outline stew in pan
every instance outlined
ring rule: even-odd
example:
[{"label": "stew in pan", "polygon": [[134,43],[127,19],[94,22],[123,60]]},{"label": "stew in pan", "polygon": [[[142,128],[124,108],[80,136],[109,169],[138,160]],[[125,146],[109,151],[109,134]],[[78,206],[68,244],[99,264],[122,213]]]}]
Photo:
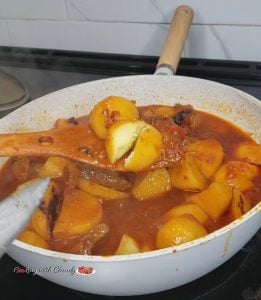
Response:
[{"label": "stew in pan", "polygon": [[[245,132],[228,122],[216,116],[195,109],[189,105],[176,105],[172,106],[152,105],[144,107],[137,107],[134,101],[115,96],[111,96],[98,103],[88,116],[66,119],[58,119],[54,125],[55,128],[67,128],[85,124],[97,138],[99,142],[91,148],[82,145],[81,151],[89,155],[97,151],[113,164],[120,160],[124,161],[126,172],[104,169],[56,156],[42,157],[10,157],[0,171],[0,199],[4,198],[16,189],[17,185],[36,177],[52,177],[51,183],[41,205],[34,214],[29,223],[19,237],[21,241],[46,249],[78,254],[106,255],[138,253],[178,245],[206,235],[222,227],[245,214],[261,200],[261,147]],[[72,135],[72,144],[77,137]],[[158,167],[151,170],[153,164]]]}]

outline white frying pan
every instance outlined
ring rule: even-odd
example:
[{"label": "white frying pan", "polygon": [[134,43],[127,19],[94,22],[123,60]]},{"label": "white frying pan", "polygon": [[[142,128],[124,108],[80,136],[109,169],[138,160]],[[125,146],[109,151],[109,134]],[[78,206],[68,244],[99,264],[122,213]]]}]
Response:
[{"label": "white frying pan", "polygon": [[[9,255],[23,265],[37,271],[39,275],[58,284],[81,291],[98,294],[109,295],[136,295],[157,292],[182,285],[200,277],[221,265],[243,247],[259,229],[261,224],[261,203],[241,218],[213,233],[203,238],[175,247],[139,254],[106,257],[73,255],[40,249],[15,240],[8,250]],[[238,125],[246,131],[251,132],[256,141],[261,143],[261,104],[258,100],[247,94],[233,88],[213,82],[204,80],[179,76],[161,76],[150,75],[146,76],[130,76],[101,80],[70,87],[45,96],[22,107],[0,120],[0,132],[26,131],[50,129],[57,118],[83,115],[88,113],[96,102],[110,95],[118,95],[137,100],[137,105],[145,105],[153,103],[172,105],[176,103],[186,104],[190,103],[197,109],[215,114]],[[159,62],[156,74],[171,74],[175,71],[191,19],[192,13],[186,6],[178,10],[178,17],[169,39],[174,45],[174,50],[168,43]],[[91,267],[93,271],[88,275],[84,276],[73,272],[80,266]],[[169,51],[173,54],[168,55]]]}]

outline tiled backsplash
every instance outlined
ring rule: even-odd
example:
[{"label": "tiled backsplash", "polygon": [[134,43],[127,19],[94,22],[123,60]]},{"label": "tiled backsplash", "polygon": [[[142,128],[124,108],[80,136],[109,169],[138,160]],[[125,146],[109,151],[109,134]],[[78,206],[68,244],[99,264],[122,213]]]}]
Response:
[{"label": "tiled backsplash", "polygon": [[255,0],[164,0],[34,0],[0,0],[0,45],[6,45],[37,48],[45,48],[131,54],[148,55],[159,55],[164,43],[175,8],[183,3],[189,5],[196,11],[193,23],[183,55],[187,57],[250,60],[261,60],[261,0]]}]

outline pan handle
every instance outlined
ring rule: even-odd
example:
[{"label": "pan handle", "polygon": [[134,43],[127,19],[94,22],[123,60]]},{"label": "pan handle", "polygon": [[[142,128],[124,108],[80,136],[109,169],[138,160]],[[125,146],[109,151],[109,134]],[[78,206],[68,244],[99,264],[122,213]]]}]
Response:
[{"label": "pan handle", "polygon": [[193,10],[190,6],[182,5],[177,8],[174,15],[169,33],[163,50],[158,62],[155,73],[157,75],[171,75],[175,74],[178,66],[183,49],[192,21],[194,14]]}]

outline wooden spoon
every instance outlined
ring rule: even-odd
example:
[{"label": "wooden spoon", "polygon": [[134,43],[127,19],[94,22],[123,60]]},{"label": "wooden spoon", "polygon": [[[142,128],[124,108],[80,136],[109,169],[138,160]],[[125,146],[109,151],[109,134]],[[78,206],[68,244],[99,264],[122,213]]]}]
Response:
[{"label": "wooden spoon", "polygon": [[[126,171],[124,167],[124,158],[118,160],[115,164],[111,164],[108,160],[105,148],[105,144],[103,140],[99,139],[91,129],[88,124],[79,124],[59,129],[52,129],[48,131],[27,133],[4,134],[0,135],[0,156],[59,156],[104,168],[113,170]],[[151,165],[148,169],[156,169],[162,167],[166,167],[171,165],[180,158],[181,150],[180,140],[173,136],[172,149],[170,152],[169,145],[164,144],[162,151],[162,154],[158,161]]]}]

